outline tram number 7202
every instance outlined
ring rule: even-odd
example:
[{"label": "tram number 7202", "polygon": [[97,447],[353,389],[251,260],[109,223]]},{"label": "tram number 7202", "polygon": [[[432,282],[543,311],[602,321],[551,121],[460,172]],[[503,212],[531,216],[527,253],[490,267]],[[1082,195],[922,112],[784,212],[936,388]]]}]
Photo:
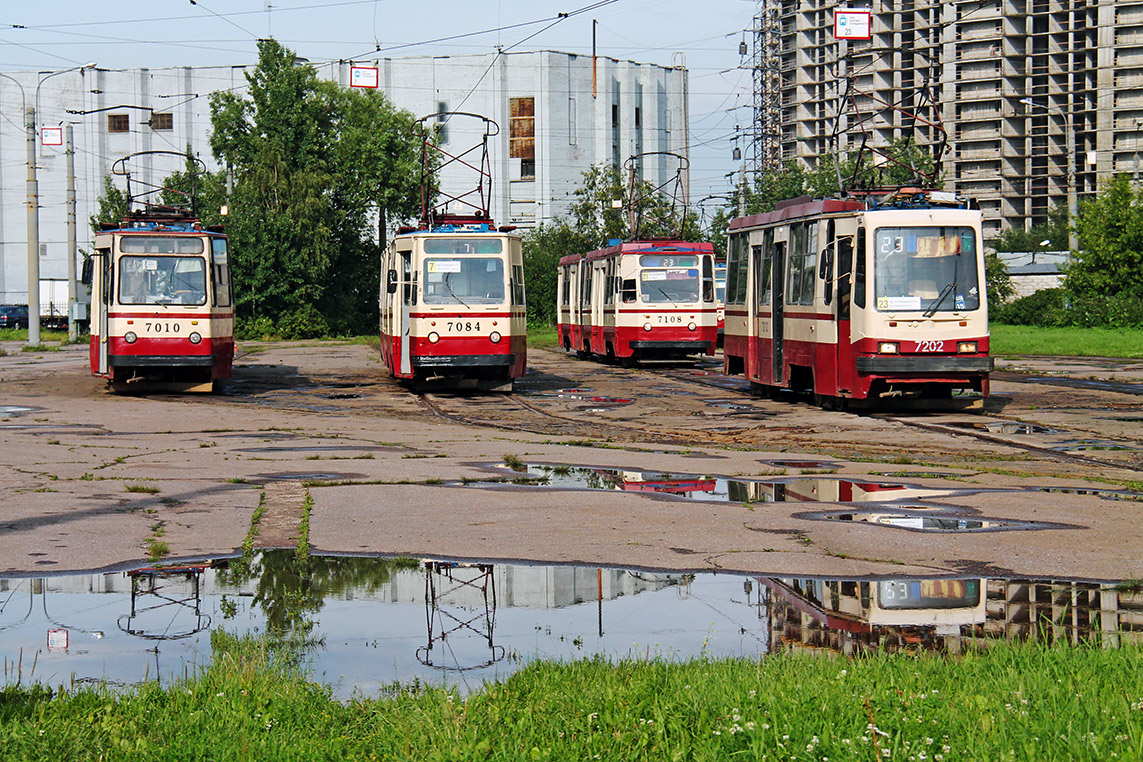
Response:
[{"label": "tram number 7202", "polygon": [[446,324],[446,330],[450,332],[469,332],[474,331],[479,332],[481,329],[479,321],[448,321]]},{"label": "tram number 7202", "polygon": [[145,330],[149,333],[179,333],[181,328],[179,323],[153,322],[144,322]]},{"label": "tram number 7202", "polygon": [[925,353],[939,353],[944,351],[945,342],[942,340],[923,340],[917,344],[918,352]]}]

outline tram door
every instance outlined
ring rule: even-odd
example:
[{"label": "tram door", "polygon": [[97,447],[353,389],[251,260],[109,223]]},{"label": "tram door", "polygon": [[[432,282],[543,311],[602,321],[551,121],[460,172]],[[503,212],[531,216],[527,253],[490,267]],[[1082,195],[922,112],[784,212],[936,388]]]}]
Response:
[{"label": "tram door", "polygon": [[772,359],[771,374],[772,384],[776,386],[784,386],[784,302],[787,241],[775,242],[771,267],[772,323]]},{"label": "tram door", "polygon": [[593,305],[592,300],[593,263],[586,261],[582,261],[578,264],[579,272],[579,288],[578,322],[580,326],[580,351],[591,351],[592,324],[591,322]]},{"label": "tram door", "polygon": [[106,375],[109,371],[108,349],[109,345],[109,313],[113,296],[112,280],[113,266],[112,249],[98,249],[93,261],[94,282],[91,291],[94,313],[94,324],[92,332],[99,335],[93,338],[97,341],[96,366],[93,370],[100,375]]},{"label": "tram door", "polygon": [[400,310],[400,356],[398,364],[400,374],[405,375],[412,373],[411,353],[411,310],[416,299],[416,279],[412,267],[412,250],[398,251],[400,262],[400,291],[401,295]]}]

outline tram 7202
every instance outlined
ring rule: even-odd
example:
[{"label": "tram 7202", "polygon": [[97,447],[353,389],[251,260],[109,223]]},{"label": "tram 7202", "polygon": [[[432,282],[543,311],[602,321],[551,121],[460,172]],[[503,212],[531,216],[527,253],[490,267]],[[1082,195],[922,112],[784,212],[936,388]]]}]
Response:
[{"label": "tram 7202", "polygon": [[558,338],[562,347],[582,355],[622,361],[677,359],[696,354],[714,354],[717,338],[717,322],[714,273],[713,246],[709,243],[654,239],[623,242],[614,241],[611,246],[582,255],[570,255],[560,259],[558,278]]},{"label": "tram 7202", "polygon": [[755,391],[766,396],[783,387],[810,393],[822,407],[889,405],[901,400],[915,406],[978,406],[989,390],[990,357],[980,212],[952,193],[906,187],[877,198],[812,200],[804,198],[782,203],[772,212],[739,218],[730,223],[724,349],[725,372],[746,375]]}]

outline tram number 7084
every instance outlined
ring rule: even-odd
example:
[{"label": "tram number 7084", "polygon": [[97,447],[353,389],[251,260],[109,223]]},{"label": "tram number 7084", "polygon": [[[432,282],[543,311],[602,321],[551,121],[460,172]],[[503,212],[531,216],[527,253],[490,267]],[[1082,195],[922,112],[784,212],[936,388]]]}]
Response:
[{"label": "tram number 7084", "polygon": [[180,323],[151,322],[145,322],[145,331],[152,333],[180,333]]},{"label": "tram number 7084", "polygon": [[481,330],[479,321],[448,321],[446,330],[450,332],[456,331],[459,332],[463,331],[468,332],[475,331],[479,332]]}]

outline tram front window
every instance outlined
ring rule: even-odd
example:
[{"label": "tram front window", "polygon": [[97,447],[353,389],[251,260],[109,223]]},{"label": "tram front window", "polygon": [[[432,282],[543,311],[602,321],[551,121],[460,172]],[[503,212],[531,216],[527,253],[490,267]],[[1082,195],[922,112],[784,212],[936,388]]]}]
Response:
[{"label": "tram front window", "polygon": [[125,255],[120,258],[118,288],[118,300],[120,304],[204,305],[206,301],[206,266],[204,257],[182,256],[141,256]]},{"label": "tram front window", "polygon": [[503,259],[490,257],[430,257],[425,259],[423,278],[423,302],[430,305],[458,305],[463,306],[497,304],[503,303],[505,299],[506,281]]},{"label": "tram front window", "polygon": [[641,269],[640,276],[640,297],[644,303],[663,303],[694,302],[699,300],[700,287],[699,258],[695,256],[655,255],[642,255],[639,259]]},{"label": "tram front window", "polygon": [[972,227],[944,227],[881,228],[875,232],[874,265],[875,302],[878,312],[921,311],[928,313],[977,310],[981,304],[977,268],[976,236]]}]

